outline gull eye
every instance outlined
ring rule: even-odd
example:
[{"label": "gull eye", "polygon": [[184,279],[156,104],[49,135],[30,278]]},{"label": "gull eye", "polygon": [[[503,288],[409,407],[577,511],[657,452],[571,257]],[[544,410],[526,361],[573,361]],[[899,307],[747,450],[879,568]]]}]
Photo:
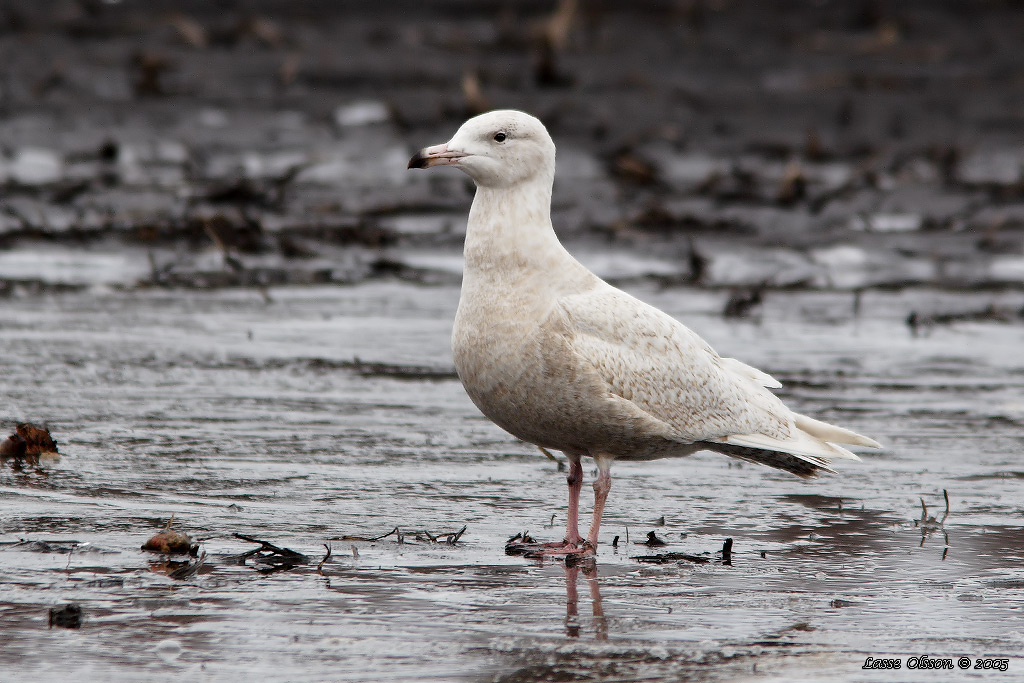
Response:
[{"label": "gull eye", "polygon": [[498,132],[493,137],[494,141],[500,143],[504,142],[507,138],[507,134],[504,132]]}]

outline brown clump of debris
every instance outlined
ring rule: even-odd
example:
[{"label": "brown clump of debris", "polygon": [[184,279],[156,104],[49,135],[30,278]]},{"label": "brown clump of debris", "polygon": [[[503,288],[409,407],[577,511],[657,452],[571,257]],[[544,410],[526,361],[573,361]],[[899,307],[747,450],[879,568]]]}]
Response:
[{"label": "brown clump of debris", "polygon": [[0,457],[11,458],[18,458],[54,454],[59,454],[56,443],[51,436],[47,428],[28,423],[21,423],[16,426],[15,432],[6,439],[0,442]]},{"label": "brown clump of debris", "polygon": [[17,434],[12,434],[6,439],[0,442],[0,457],[7,458],[22,458],[26,455],[27,445],[25,440]]},{"label": "brown clump of debris", "polygon": [[38,426],[30,423],[21,423],[16,426],[16,434],[24,440],[26,444],[26,455],[40,455],[58,453],[58,449],[56,443],[51,436],[47,428]]},{"label": "brown clump of debris", "polygon": [[173,521],[173,515],[164,528],[155,534],[142,545],[140,549],[165,554],[188,554],[196,556],[200,545],[187,534],[171,529]]},{"label": "brown clump of debris", "polygon": [[191,537],[184,533],[168,529],[166,529],[157,533],[148,540],[140,547],[144,550],[167,554],[183,554],[190,553],[192,548],[198,546]]}]

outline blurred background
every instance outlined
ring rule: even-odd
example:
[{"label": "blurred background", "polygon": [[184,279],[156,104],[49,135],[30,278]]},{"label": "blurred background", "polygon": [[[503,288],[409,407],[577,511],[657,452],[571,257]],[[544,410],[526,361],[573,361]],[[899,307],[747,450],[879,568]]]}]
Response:
[{"label": "blurred background", "polygon": [[[1024,652],[1024,533],[1024,435],[1024,4],[1010,0],[532,1],[0,0],[0,430],[29,421],[49,428],[59,454],[33,454],[0,432],[0,669],[43,680],[166,681],[171,674],[202,680],[389,681],[678,680],[892,680],[861,667],[867,656],[1005,656],[1012,681]],[[600,275],[685,322],[722,352],[776,375],[791,408],[879,439],[886,447],[813,483],[711,454],[616,466],[596,566],[583,569],[505,556],[505,541],[526,531],[542,542],[560,539],[566,516],[565,478],[558,465],[497,428],[475,410],[453,371],[449,338],[458,299],[471,181],[454,169],[405,170],[415,150],[447,141],[466,118],[498,106],[522,109],[543,119],[559,148],[553,223],[569,250]],[[159,530],[185,533],[196,554],[172,556],[139,548]]]},{"label": "blurred background", "polygon": [[942,288],[1020,287],[1024,276],[1024,73],[1020,58],[1024,21],[1022,6],[1009,0],[885,2],[878,0],[753,3],[711,0],[633,2],[334,2],[66,0],[45,3],[5,0],[0,12],[0,293],[94,286],[203,288],[356,282],[371,278],[457,282],[459,252],[472,185],[458,173],[407,173],[404,163],[415,149],[447,140],[465,118],[492,108],[520,108],[543,119],[559,149],[555,227],[602,275],[705,286],[863,288],[926,284]]}]

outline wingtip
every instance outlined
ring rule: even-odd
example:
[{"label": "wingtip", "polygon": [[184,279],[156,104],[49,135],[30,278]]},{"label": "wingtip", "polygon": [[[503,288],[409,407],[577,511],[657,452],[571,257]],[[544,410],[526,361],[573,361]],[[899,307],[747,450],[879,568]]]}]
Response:
[{"label": "wingtip", "polygon": [[832,451],[829,455],[822,456],[831,459],[840,459],[856,461],[861,461],[860,457],[851,451],[844,447],[832,442],[825,442],[825,445]]},{"label": "wingtip", "polygon": [[855,433],[851,433],[857,438],[850,438],[837,442],[830,441],[830,443],[841,443],[848,446],[854,446],[877,449],[883,448],[882,444],[868,437]]},{"label": "wingtip", "polygon": [[881,444],[875,440],[845,428],[836,426],[801,414],[794,414],[794,422],[797,428],[821,440],[829,443],[877,448],[882,448]]}]

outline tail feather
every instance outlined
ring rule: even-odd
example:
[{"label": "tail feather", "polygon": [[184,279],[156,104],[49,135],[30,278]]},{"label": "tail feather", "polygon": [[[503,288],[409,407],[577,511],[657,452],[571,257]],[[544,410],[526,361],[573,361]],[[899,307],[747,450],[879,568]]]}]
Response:
[{"label": "tail feather", "polygon": [[707,448],[730,456],[784,470],[805,478],[816,476],[820,471],[833,472],[831,461],[837,459],[861,460],[858,456],[839,444],[845,444],[881,448],[880,443],[849,430],[802,415],[794,414],[793,428],[787,439],[780,439],[761,434],[730,435],[705,442]]},{"label": "tail feather", "polygon": [[760,464],[785,471],[806,479],[815,478],[821,472],[835,473],[826,459],[744,446],[711,442],[705,442],[701,445],[710,450],[743,460]]},{"label": "tail feather", "polygon": [[787,439],[779,439],[761,434],[732,435],[713,440],[721,443],[786,453],[802,457],[815,458],[826,460],[838,459],[861,460],[858,456],[842,446],[824,441],[801,430],[796,428]]}]

